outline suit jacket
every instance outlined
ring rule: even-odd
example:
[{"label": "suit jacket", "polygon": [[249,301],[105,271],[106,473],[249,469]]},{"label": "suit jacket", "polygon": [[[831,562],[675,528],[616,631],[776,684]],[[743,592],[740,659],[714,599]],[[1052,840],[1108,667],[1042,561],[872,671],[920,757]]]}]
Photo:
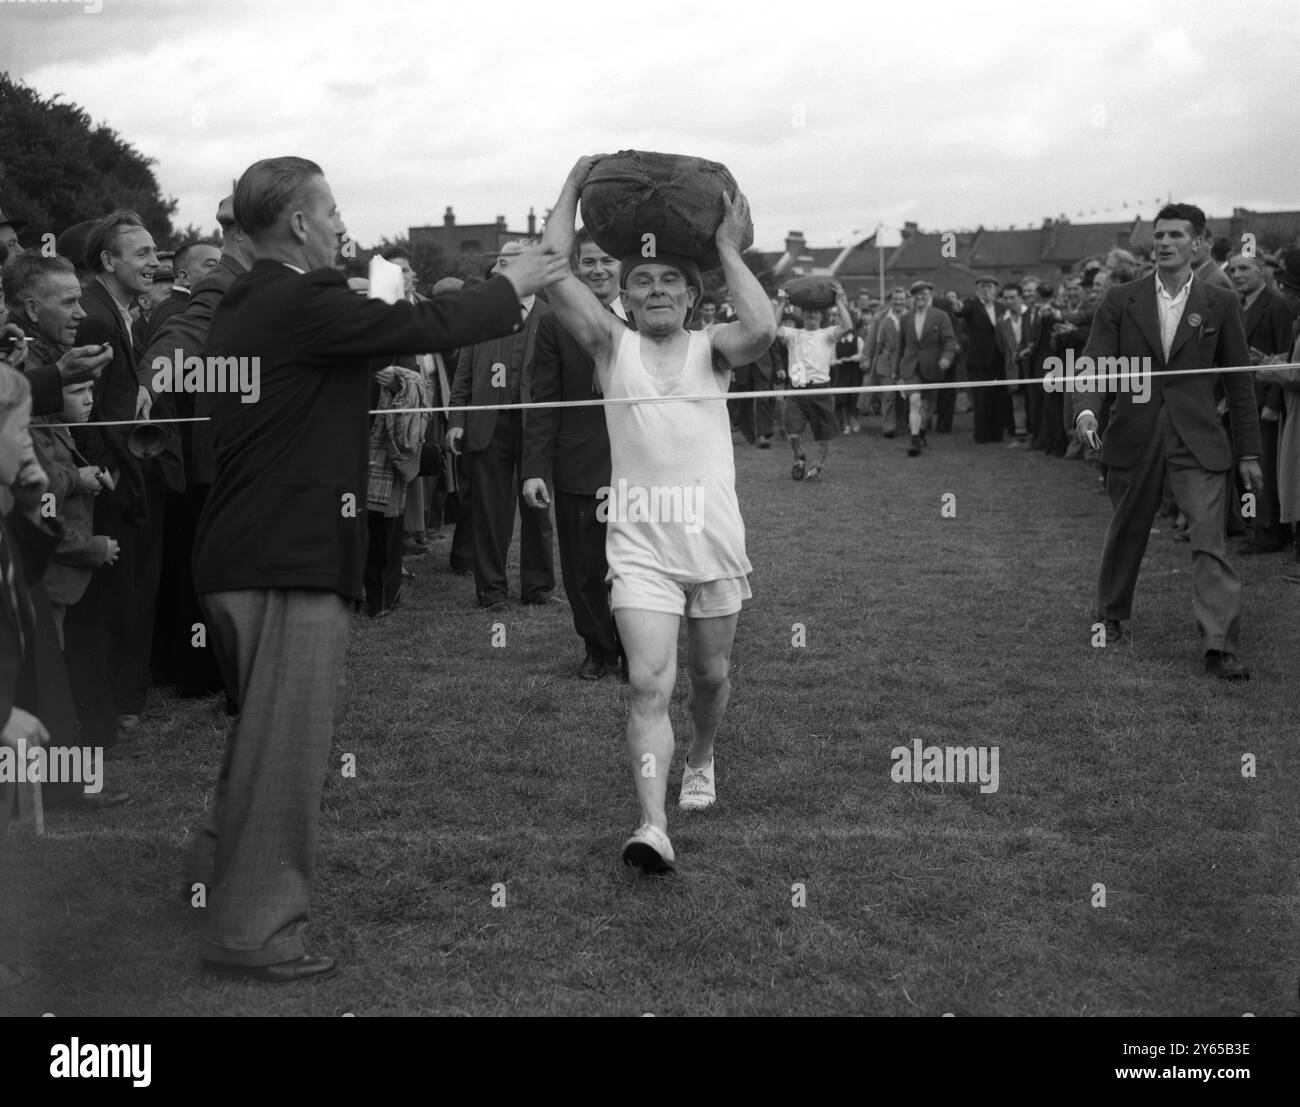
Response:
[{"label": "suit jacket", "polygon": [[[1290,305],[1284,296],[1265,285],[1245,311],[1244,324],[1248,346],[1268,355],[1290,352],[1293,316]],[[1260,407],[1268,406],[1280,411],[1282,407],[1282,391],[1280,386],[1266,383],[1256,377],[1256,401]]]},{"label": "suit jacket", "polygon": [[897,376],[902,343],[899,321],[888,310],[878,315],[872,322],[867,355],[872,374],[888,379]]},{"label": "suit jacket", "polygon": [[[18,607],[16,612],[8,595],[0,590],[0,726],[7,722],[12,708],[18,706],[40,717],[37,660],[41,646],[37,614],[28,590],[38,585],[63,531],[54,520],[46,520],[44,529],[16,511],[6,516],[0,513],[0,530],[12,563]],[[20,627],[24,649],[19,650]]]},{"label": "suit jacket", "polygon": [[990,320],[983,304],[976,297],[964,300],[960,309],[953,308],[954,314],[960,315],[965,322],[967,331],[967,366],[972,373],[983,373],[994,372],[1005,365],[1005,352],[997,326]]},{"label": "suit jacket", "polygon": [[927,309],[921,337],[917,340],[914,311],[907,311],[900,321],[901,349],[898,365],[898,375],[906,380],[920,379],[928,382],[941,381],[945,373],[939,366],[940,359],[946,358],[951,362],[955,358],[957,347],[952,323],[946,312],[932,307]]},{"label": "suit jacket", "polygon": [[321,589],[362,600],[367,513],[370,359],[427,351],[503,335],[519,324],[519,301],[505,276],[419,304],[363,298],[350,291],[342,273],[329,267],[302,274],[275,260],[261,259],[232,283],[213,315],[206,347],[207,356],[259,358],[261,395],[256,403],[243,403],[235,392],[209,396],[216,463],[214,479],[197,526],[194,557],[195,590],[199,593],[239,589]]},{"label": "suit jacket", "polygon": [[[523,457],[520,479],[541,478],[557,491],[592,496],[611,482],[610,444],[603,406],[572,408],[541,408],[525,412]],[[594,380],[594,361],[561,323],[552,311],[539,320],[532,369],[532,399],[539,402],[599,399]]]},{"label": "suit jacket", "polygon": [[126,447],[127,427],[96,429],[92,424],[97,421],[133,420],[136,411],[138,395],[137,363],[132,336],[115,301],[100,281],[94,278],[86,287],[80,301],[86,316],[79,324],[74,346],[112,343],[112,358],[102,371],[96,383],[90,423],[78,428],[75,435],[79,448],[91,463],[117,469],[132,462]]},{"label": "suit jacket", "polygon": [[1029,326],[1029,312],[1025,311],[1021,316],[1021,333],[1018,342],[1012,324],[1010,312],[1003,312],[998,318],[998,330],[1000,338],[1000,344],[1004,352],[1004,375],[1009,381],[1027,377],[1026,366],[1028,358],[1030,341]]},{"label": "suit jacket", "polygon": [[1054,347],[1052,333],[1056,320],[1040,305],[1033,305],[1026,315],[1026,342],[1029,347],[1028,367],[1032,376],[1041,378],[1045,359],[1052,355]]},{"label": "suit jacket", "polygon": [[[247,269],[233,257],[223,254],[217,267],[192,290],[180,309],[167,316],[159,326],[141,359],[141,381],[152,388],[155,359],[161,357],[172,363],[179,349],[181,359],[204,355],[211,321],[218,305],[233,281]],[[215,458],[212,449],[210,423],[182,423],[177,425],[186,479],[192,484],[211,484],[215,471]],[[170,396],[177,417],[185,418],[209,416],[209,396],[182,392]]]},{"label": "suit jacket", "polygon": [[[77,603],[84,595],[94,570],[104,565],[108,555],[108,538],[94,534],[93,521],[94,494],[86,494],[80,489],[79,468],[87,463],[76,450],[70,430],[65,427],[46,427],[43,420],[34,420],[31,427],[33,443],[39,460],[49,479],[49,489],[55,498],[57,517],[63,529],[63,535],[44,574],[44,582],[50,601],[67,606]],[[49,422],[62,422],[58,417]]]},{"label": "suit jacket", "polygon": [[1207,284],[1223,288],[1235,293],[1231,281],[1224,272],[1217,261],[1211,257],[1206,259],[1194,270],[1194,274],[1197,279]]},{"label": "suit jacket", "polygon": [[460,350],[453,382],[449,428],[459,427],[466,431],[465,449],[471,453],[483,450],[492,441],[499,411],[464,412],[456,410],[469,404],[474,405],[511,402],[509,387],[493,387],[493,364],[504,364],[508,371],[519,341],[523,342],[520,369],[520,402],[527,403],[532,399],[532,380],[537,334],[541,319],[554,311],[539,297],[534,304],[522,328],[522,337],[516,337],[521,330],[517,316],[511,333]]},{"label": "suit jacket", "polygon": [[[170,318],[185,309],[189,301],[190,291],[173,286],[168,298],[154,308],[141,331],[140,350],[145,350],[152,345],[164,323]],[[141,366],[142,375],[145,364],[142,359]],[[148,384],[147,380],[142,379],[140,383]]]},{"label": "suit jacket", "polygon": [[[1234,445],[1237,458],[1261,455],[1260,434],[1252,381],[1247,374],[1202,374],[1152,379],[1149,401],[1140,404],[1131,391],[1112,394],[1111,418],[1102,440],[1101,461],[1105,466],[1132,468],[1153,431],[1160,408],[1167,408],[1170,423],[1200,465],[1208,471],[1227,471],[1233,464]],[[1163,355],[1154,275],[1149,274],[1134,281],[1108,288],[1094,318],[1084,354],[1094,360],[1101,357],[1149,358],[1153,371],[1203,369],[1250,364],[1242,313],[1235,294],[1193,278],[1168,359]],[[1221,385],[1227,395],[1235,443],[1230,443],[1216,406],[1215,385]],[[1073,396],[1074,420],[1085,410],[1099,411],[1097,394],[1077,392]]]}]

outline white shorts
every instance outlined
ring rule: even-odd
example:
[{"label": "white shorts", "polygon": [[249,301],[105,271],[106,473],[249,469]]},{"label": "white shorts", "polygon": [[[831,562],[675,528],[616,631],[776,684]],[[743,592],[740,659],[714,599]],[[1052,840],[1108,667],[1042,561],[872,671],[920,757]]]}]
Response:
[{"label": "white shorts", "polygon": [[700,582],[682,582],[663,577],[615,575],[612,580],[610,610],[628,609],[648,611],[697,618],[725,617],[740,612],[742,601],[753,597],[747,578],[743,576]]}]

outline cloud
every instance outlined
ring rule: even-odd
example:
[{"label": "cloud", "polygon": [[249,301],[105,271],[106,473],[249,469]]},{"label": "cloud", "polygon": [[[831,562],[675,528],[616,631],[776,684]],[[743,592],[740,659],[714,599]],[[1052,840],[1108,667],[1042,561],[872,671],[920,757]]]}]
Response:
[{"label": "cloud", "polygon": [[513,228],[551,204],[576,156],[633,147],[694,154],[727,163],[751,200],[759,245],[778,249],[788,229],[800,228],[816,246],[903,216],[930,226],[1037,224],[1045,214],[1096,210],[1119,219],[1121,201],[1162,195],[1279,196],[1282,206],[1300,207],[1286,135],[1296,133],[1300,107],[1290,94],[1299,35],[1286,0],[1240,10],[1189,0],[1171,15],[1120,0],[1095,0],[1085,9],[1025,9],[1012,18],[963,5],[820,8],[812,17],[763,0],[739,10],[673,0],[649,7],[579,1],[554,8],[495,0],[460,6],[407,3],[364,6],[354,0],[282,0],[274,4],[106,0],[97,17],[3,3],[4,58],[42,94],[64,93],[156,161],[161,187],[181,202],[176,221],[211,226],[215,203],[242,169],[259,157],[295,152],[322,162],[351,229],[363,243],[441,219],[448,204],[465,223],[506,217]]}]

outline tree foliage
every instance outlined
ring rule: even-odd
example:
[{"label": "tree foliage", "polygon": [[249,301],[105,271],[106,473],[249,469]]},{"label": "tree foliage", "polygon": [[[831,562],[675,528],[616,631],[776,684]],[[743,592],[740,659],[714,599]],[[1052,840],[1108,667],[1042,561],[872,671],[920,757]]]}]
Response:
[{"label": "tree foliage", "polygon": [[40,236],[47,232],[57,235],[76,223],[101,217],[118,208],[135,210],[159,243],[171,243],[176,237],[171,220],[178,201],[164,198],[153,170],[155,160],[143,156],[105,124],[94,125],[86,112],[75,104],[61,102],[58,94],[47,100],[22,83],[0,72],[0,205],[7,216],[30,223],[22,236],[25,245],[39,245]]}]

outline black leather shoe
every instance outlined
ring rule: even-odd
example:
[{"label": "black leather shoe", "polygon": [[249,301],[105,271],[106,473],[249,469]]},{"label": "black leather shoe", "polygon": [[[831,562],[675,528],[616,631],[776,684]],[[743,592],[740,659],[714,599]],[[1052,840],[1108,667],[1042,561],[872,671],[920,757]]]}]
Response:
[{"label": "black leather shoe", "polygon": [[1281,541],[1275,538],[1258,535],[1253,539],[1247,542],[1237,549],[1238,555],[1245,556],[1264,555],[1284,552],[1284,547]]},{"label": "black leather shoe", "polygon": [[521,601],[523,605],[541,607],[554,606],[558,607],[567,606],[566,602],[560,597],[552,593],[547,593],[539,596],[527,598]]},{"label": "black leather shoe", "polygon": [[908,457],[915,457],[920,455],[921,451],[921,444],[919,436],[912,434],[907,452]]},{"label": "black leather shoe", "polygon": [[1249,670],[1239,662],[1234,654],[1216,651],[1206,651],[1205,656],[1205,670],[1221,680],[1237,682],[1250,680]]},{"label": "black leather shoe", "polygon": [[1109,647],[1123,643],[1128,640],[1128,636],[1124,630],[1120,621],[1116,620],[1104,620],[1105,645]]},{"label": "black leather shoe", "polygon": [[131,793],[124,791],[102,791],[98,793],[76,793],[53,803],[47,803],[47,807],[65,807],[71,810],[87,812],[97,812],[114,807],[129,804],[134,801]]},{"label": "black leather shoe", "polygon": [[617,672],[617,665],[607,665],[600,662],[587,653],[577,672],[578,678],[585,681],[598,681],[611,674]]},{"label": "black leather shoe", "polygon": [[216,975],[228,978],[275,984],[294,983],[312,979],[325,979],[336,974],[338,967],[336,961],[332,957],[304,955],[295,960],[263,966],[241,966],[209,961],[202,961],[205,970]]}]

